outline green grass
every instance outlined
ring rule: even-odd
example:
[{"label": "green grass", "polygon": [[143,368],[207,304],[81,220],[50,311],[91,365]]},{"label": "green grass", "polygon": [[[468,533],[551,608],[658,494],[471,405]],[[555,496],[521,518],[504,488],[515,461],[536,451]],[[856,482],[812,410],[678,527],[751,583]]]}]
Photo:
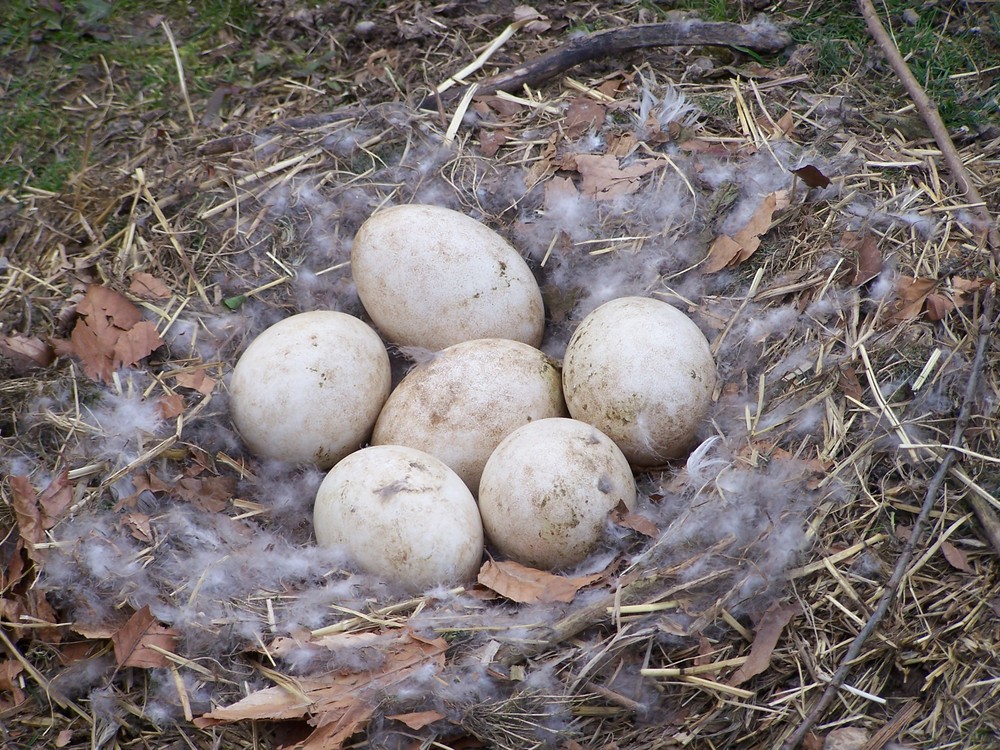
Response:
[{"label": "green grass", "polygon": [[[974,128],[990,120],[997,121],[1000,96],[1000,70],[977,75],[977,71],[1000,65],[1000,14],[987,6],[968,6],[962,16],[952,14],[946,5],[915,5],[907,0],[887,0],[877,8],[883,23],[891,33],[911,70],[937,105],[949,129]],[[791,31],[796,42],[813,44],[816,52],[814,74],[821,79],[834,79],[856,75],[866,62],[865,51],[872,44],[865,23],[853,2],[840,2],[825,7],[825,15],[804,16]],[[887,110],[895,109],[900,96],[900,86],[886,64],[884,76],[865,76],[865,84],[884,96]],[[908,24],[902,16],[907,9],[917,9],[919,17]],[[789,14],[794,17],[796,10],[790,9]]]},{"label": "green grass", "polygon": [[[227,54],[205,54],[227,37],[252,34],[255,21],[251,0],[198,0],[194,2],[121,0],[113,3],[102,0],[63,0],[60,12],[37,0],[4,0],[0,9],[0,130],[0,187],[32,186],[53,191],[61,190],[82,165],[88,128],[109,98],[117,112],[127,109],[129,116],[155,120],[158,110],[178,112],[182,106],[176,68],[170,47],[158,20],[168,21],[177,41],[191,96],[205,95],[217,86],[240,78],[242,45],[229,47]],[[92,140],[100,140],[102,133],[94,132]],[[110,79],[113,95],[108,90]]]}]

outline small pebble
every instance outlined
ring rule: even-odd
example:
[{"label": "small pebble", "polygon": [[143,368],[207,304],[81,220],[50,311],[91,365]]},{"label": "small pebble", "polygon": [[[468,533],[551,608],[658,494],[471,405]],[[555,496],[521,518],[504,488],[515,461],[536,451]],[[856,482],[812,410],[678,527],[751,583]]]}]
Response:
[{"label": "small pebble", "polygon": [[823,750],[859,750],[866,744],[870,737],[869,732],[863,728],[851,727],[844,727],[830,732],[824,741]]},{"label": "small pebble", "polygon": [[917,24],[920,20],[920,16],[913,8],[908,8],[902,12],[902,17],[904,22],[912,26]]},{"label": "small pebble", "polygon": [[369,37],[375,30],[376,26],[375,22],[366,20],[367,21],[361,21],[356,24],[353,29],[354,32],[357,36],[365,38]]}]

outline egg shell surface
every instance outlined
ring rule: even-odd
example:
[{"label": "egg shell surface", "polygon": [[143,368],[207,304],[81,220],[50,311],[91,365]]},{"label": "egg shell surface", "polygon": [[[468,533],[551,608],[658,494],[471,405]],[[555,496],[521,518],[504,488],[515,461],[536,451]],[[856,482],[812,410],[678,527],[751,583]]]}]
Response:
[{"label": "egg shell surface", "polygon": [[707,339],[691,319],[667,302],[643,297],[624,297],[605,303],[586,316],[569,340],[563,363],[563,383],[565,399],[572,417],[592,424],[612,438],[635,468],[654,467],[686,453],[709,409],[717,379],[715,363]]},{"label": "egg shell surface", "polygon": [[558,363],[537,349],[520,342],[503,339],[478,339],[457,344],[442,350],[435,358],[412,369],[390,395],[376,423],[371,444],[393,444],[414,447],[434,455],[454,470],[474,493],[478,491],[480,476],[488,458],[503,438],[519,426],[539,419],[569,415],[562,396],[561,375]]},{"label": "egg shell surface", "polygon": [[486,338],[508,338],[538,347],[544,331],[544,309],[539,286],[521,255],[499,235],[481,223],[461,213],[438,206],[415,204],[395,206],[375,213],[358,230],[352,246],[351,267],[358,294],[370,317],[389,342],[436,351],[463,341]]},{"label": "egg shell surface", "polygon": [[500,553],[520,563],[544,569],[559,569],[578,564],[597,548],[610,512],[621,502],[633,510],[636,502],[636,485],[627,460],[611,439],[589,424],[567,418],[552,418],[537,421],[520,427],[505,438],[490,457],[483,472],[479,490],[479,505],[487,537]]},{"label": "egg shell surface", "polygon": [[380,338],[368,325],[350,315],[332,311],[314,311],[291,316],[267,328],[246,349],[235,366],[229,385],[231,415],[238,431],[250,450],[258,456],[298,463],[312,463],[327,469],[366,441],[391,388],[390,358]]},{"label": "egg shell surface", "polygon": [[460,478],[442,462],[426,453],[406,446],[371,446],[346,457],[329,472],[319,487],[314,508],[314,527],[318,544],[327,547],[342,547],[361,569],[411,591],[422,591],[437,584],[453,584],[471,580],[479,569],[484,543],[482,524],[475,499]]}]

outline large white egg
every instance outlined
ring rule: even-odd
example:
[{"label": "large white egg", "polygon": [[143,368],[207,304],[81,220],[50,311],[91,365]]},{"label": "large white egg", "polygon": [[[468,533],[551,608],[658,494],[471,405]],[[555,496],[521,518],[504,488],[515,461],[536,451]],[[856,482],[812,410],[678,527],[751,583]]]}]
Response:
[{"label": "large white egg", "polygon": [[247,348],[236,365],[229,386],[231,414],[236,427],[249,449],[261,457],[314,464],[327,469],[366,441],[392,386],[389,356],[379,336],[363,322],[346,314],[330,311],[314,311],[291,316],[266,329]]},{"label": "large white egg", "polygon": [[319,488],[314,508],[314,526],[317,540],[322,547],[342,547],[361,569],[412,591],[421,591],[437,584],[451,585],[473,579],[479,568],[483,551],[483,530],[475,499],[460,478],[443,463],[427,453],[403,446],[371,446],[346,457],[329,472]]},{"label": "large white egg", "polygon": [[521,255],[499,235],[481,223],[456,211],[431,205],[399,205],[375,213],[358,230],[352,247],[351,267],[358,294],[371,319],[391,343],[436,350],[464,341],[485,338],[507,338],[538,346],[544,331],[544,310],[539,286]]},{"label": "large white egg", "polygon": [[589,424],[566,418],[542,419],[519,428],[505,438],[490,457],[483,472],[479,490],[479,507],[487,537],[501,554],[524,564],[547,569],[565,568],[580,562],[598,547],[610,512],[622,501],[631,510],[636,503],[636,486],[627,460],[611,439]]},{"label": "large white egg", "polygon": [[563,362],[564,395],[572,417],[593,424],[614,440],[634,467],[652,467],[683,455],[691,444],[709,409],[717,376],[708,341],[697,326],[682,312],[662,301],[641,297],[624,297],[602,304],[583,320],[570,339]]},{"label": "large white egg", "polygon": [[503,339],[479,339],[457,344],[443,350],[433,359],[417,366],[407,374],[389,397],[374,428],[372,444],[407,445],[430,453],[452,468],[475,494],[485,462],[502,439],[519,426],[540,419],[568,415],[562,395],[561,374],[557,363],[539,350],[520,342]]}]

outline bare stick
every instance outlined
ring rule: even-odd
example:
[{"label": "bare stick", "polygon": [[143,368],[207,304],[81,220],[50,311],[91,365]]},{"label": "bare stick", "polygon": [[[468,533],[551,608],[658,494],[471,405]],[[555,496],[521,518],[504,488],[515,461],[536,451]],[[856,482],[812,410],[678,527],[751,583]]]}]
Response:
[{"label": "bare stick", "polygon": [[[491,94],[501,90],[510,93],[521,90],[524,85],[534,86],[586,61],[614,56],[632,50],[662,46],[722,46],[734,48],[745,48],[764,53],[776,52],[791,44],[791,37],[785,32],[769,25],[749,25],[691,20],[687,21],[638,25],[592,33],[563,45],[552,51],[512,69],[477,82],[477,94]],[[462,95],[468,87],[464,86],[427,97],[419,107],[427,109],[436,109],[438,101],[449,101]]]},{"label": "bare stick", "polygon": [[[781,746],[781,750],[794,750],[822,716],[844,682],[866,641],[878,627],[895,600],[899,586],[905,576],[926,522],[953,463],[960,453],[956,450],[949,449],[944,455],[936,471],[928,484],[921,509],[914,523],[911,536],[904,546],[877,605],[870,618],[851,644],[840,665],[821,696],[800,725]],[[976,355],[963,397],[963,401],[949,444],[960,447],[972,413],[994,325],[993,314],[995,296],[991,287],[987,292],[985,303],[980,315]]]},{"label": "bare stick", "polygon": [[976,213],[986,231],[989,244],[995,261],[1000,263],[1000,231],[991,216],[984,201],[963,162],[933,101],[928,96],[907,65],[898,49],[884,28],[870,0],[858,0],[860,11],[865,19],[870,33],[880,47],[934,137],[949,170],[970,204],[974,204]]}]

